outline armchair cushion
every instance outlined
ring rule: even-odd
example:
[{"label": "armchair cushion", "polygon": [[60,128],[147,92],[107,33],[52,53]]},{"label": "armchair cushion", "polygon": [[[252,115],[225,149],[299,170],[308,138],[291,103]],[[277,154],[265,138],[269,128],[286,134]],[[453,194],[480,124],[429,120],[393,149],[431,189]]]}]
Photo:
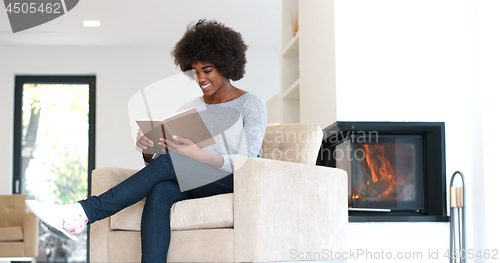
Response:
[{"label": "armchair cushion", "polygon": [[0,241],[22,241],[23,239],[23,234],[22,227],[18,226],[14,226],[16,227],[0,227]]},{"label": "armchair cushion", "polygon": [[316,124],[284,124],[286,125],[271,126],[267,127],[262,147],[263,151],[262,158],[314,165],[316,162],[323,135],[321,128]]},{"label": "armchair cushion", "polygon": [[[224,228],[229,228],[233,227],[233,194],[224,194],[203,198],[186,200],[175,203],[171,210],[170,216],[171,218],[171,230],[190,230],[201,229]],[[115,230],[119,230],[140,231],[141,216],[145,202],[143,200],[125,209],[110,217],[110,229]]]},{"label": "armchair cushion", "polygon": [[15,195],[2,195],[0,198],[0,227],[18,226],[22,226],[25,213],[26,213],[27,209],[26,204],[25,206],[26,195],[21,195],[17,194]]},{"label": "armchair cushion", "polygon": [[0,257],[36,257],[38,254],[39,219],[32,213],[27,212],[27,208],[25,202],[27,195],[15,194],[13,195],[0,195]]},{"label": "armchair cushion", "polygon": [[188,230],[201,229],[224,228],[232,228],[234,224],[233,217],[233,193],[223,194],[203,198],[186,200],[175,203],[171,209],[171,226],[172,230]]},{"label": "armchair cushion", "polygon": [[0,245],[0,257],[24,257],[24,246],[23,242],[1,242]]}]

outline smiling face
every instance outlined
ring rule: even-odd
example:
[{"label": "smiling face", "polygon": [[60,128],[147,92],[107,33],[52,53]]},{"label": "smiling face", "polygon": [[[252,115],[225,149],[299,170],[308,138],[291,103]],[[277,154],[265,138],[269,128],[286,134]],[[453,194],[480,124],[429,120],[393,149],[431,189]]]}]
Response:
[{"label": "smiling face", "polygon": [[202,89],[205,98],[209,98],[209,102],[220,103],[228,94],[231,90],[232,86],[227,78],[222,75],[214,66],[213,64],[206,62],[198,62],[192,64],[194,78]]}]

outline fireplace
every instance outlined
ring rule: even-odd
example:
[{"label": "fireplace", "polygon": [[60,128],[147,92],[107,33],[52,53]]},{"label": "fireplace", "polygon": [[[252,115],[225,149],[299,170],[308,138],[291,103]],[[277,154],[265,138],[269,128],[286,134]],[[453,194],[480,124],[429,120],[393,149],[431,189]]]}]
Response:
[{"label": "fireplace", "polygon": [[[423,182],[422,141],[421,136],[413,135],[376,135],[368,138],[352,135],[352,137],[339,146],[338,151],[334,151],[334,159],[337,164],[337,167],[349,171],[350,176],[349,199],[351,208],[385,208],[393,210],[424,210]],[[349,151],[353,152],[353,156],[346,156]]]},{"label": "fireplace", "polygon": [[350,222],[407,222],[411,221],[430,222],[444,222],[448,221],[446,206],[444,123],[399,122],[337,122],[324,129],[324,138],[317,164],[324,166],[341,168],[348,173],[348,182],[349,218]]}]

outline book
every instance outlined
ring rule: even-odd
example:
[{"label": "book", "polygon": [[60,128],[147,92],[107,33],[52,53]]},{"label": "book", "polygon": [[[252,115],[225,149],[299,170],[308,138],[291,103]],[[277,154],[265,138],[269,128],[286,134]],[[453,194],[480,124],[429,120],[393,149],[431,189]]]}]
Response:
[{"label": "book", "polygon": [[180,144],[171,136],[176,135],[188,139],[194,142],[198,147],[203,148],[216,143],[198,112],[195,108],[191,108],[172,115],[163,120],[137,120],[136,122],[146,137],[154,141],[154,147],[149,147],[142,152],[151,154],[155,153],[160,154],[163,152],[164,147],[158,144],[160,138],[163,138],[177,144]]}]

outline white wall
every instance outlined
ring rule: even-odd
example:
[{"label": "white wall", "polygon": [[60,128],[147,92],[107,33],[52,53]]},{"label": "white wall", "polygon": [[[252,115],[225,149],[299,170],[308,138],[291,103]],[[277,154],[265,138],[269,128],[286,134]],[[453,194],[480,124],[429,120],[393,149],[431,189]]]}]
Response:
[{"label": "white wall", "polygon": [[500,143],[498,139],[498,132],[500,129],[500,124],[498,121],[498,115],[500,111],[500,105],[498,102],[498,91],[500,87],[500,79],[497,77],[500,70],[500,32],[497,27],[500,25],[500,17],[498,13],[500,9],[500,2],[496,1],[481,1],[476,5],[477,15],[477,44],[478,47],[476,56],[479,61],[477,69],[477,76],[481,90],[482,131],[484,159],[484,184],[485,212],[484,216],[485,220],[486,238],[486,248],[500,248],[500,239],[496,233],[500,233],[500,227],[498,223],[498,213],[496,210],[498,195],[498,190],[497,186],[500,185],[500,176],[498,176],[498,166]]},{"label": "white wall", "polygon": [[[2,123],[0,133],[0,194],[10,194],[12,187],[12,158],[14,91],[14,81],[15,75],[74,74],[96,74],[96,167],[113,166],[140,169],[143,165],[141,156],[132,142],[128,118],[128,101],[133,94],[152,83],[180,72],[175,66],[170,55],[170,48],[146,48],[130,47],[126,48],[104,47],[12,47],[2,46],[0,52],[0,119]],[[279,64],[276,48],[254,47],[250,46],[247,52],[247,65],[245,78],[235,83],[236,86],[260,96],[266,101],[279,92]],[[173,94],[163,94],[166,103],[179,103],[178,96],[183,93],[181,89],[174,98]]]},{"label": "white wall", "polygon": [[[493,205],[485,202],[485,195],[491,196],[494,189],[484,182],[496,181],[494,157],[486,155],[485,149],[491,146],[482,144],[486,138],[496,140],[494,133],[489,129],[497,120],[492,119],[495,105],[491,87],[499,88],[498,79],[487,89],[481,85],[487,77],[499,75],[492,71],[483,76],[483,70],[490,68],[482,64],[484,58],[497,65],[500,58],[498,54],[498,18],[494,19],[500,8],[491,10],[491,4],[483,3],[479,12],[489,11],[483,23],[478,23],[478,9],[476,1],[394,1],[335,1],[335,12],[337,119],[343,121],[441,121],[446,124],[446,166],[448,182],[453,172],[459,170],[465,174],[467,184],[468,230],[468,247],[476,252],[480,249],[495,248],[486,240],[499,239],[491,234],[495,223],[489,219]],[[447,262],[443,255],[449,245],[449,225],[445,223],[393,223],[367,224],[352,223],[350,227],[350,246],[354,249],[360,248],[378,251],[382,249],[404,252],[423,251],[424,259],[428,259],[427,251],[439,249],[440,255],[438,262]],[[488,52],[479,54],[479,45],[488,43]],[[484,37],[492,38],[497,39],[497,45],[490,45]],[[481,31],[484,26],[490,26],[489,30]],[[490,119],[486,118],[485,111],[489,112]],[[484,262],[477,258],[473,262]],[[489,57],[496,54],[496,60]],[[486,174],[485,166],[490,173]]]}]

